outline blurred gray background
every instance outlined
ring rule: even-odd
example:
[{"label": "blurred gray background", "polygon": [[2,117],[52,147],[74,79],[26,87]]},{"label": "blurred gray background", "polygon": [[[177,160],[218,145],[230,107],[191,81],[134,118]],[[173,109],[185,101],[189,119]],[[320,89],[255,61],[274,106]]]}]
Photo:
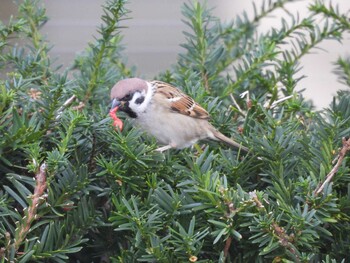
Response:
[{"label": "blurred gray background", "polygon": [[[176,63],[177,55],[183,49],[178,45],[184,41],[183,31],[188,29],[182,21],[181,7],[185,1],[179,0],[132,0],[126,7],[131,11],[129,15],[130,19],[123,23],[127,28],[121,30],[124,37],[123,43],[126,48],[124,53],[128,59],[128,65],[137,67],[137,75],[150,79],[160,72],[168,69],[171,65]],[[58,63],[67,67],[72,63],[74,56],[85,48],[88,42],[94,40],[94,36],[98,36],[96,29],[101,23],[102,5],[105,0],[43,0],[48,15],[50,19],[43,29],[42,32],[53,46],[51,53],[52,58],[58,57]],[[319,47],[325,50],[316,49],[301,60],[301,74],[308,76],[299,83],[298,89],[305,89],[304,96],[313,100],[318,109],[325,107],[331,102],[332,96],[337,90],[347,88],[337,81],[337,76],[331,72],[335,69],[333,63],[339,56],[350,55],[350,35],[347,34],[342,44],[334,41],[324,41]],[[224,21],[228,21],[245,10],[251,18],[253,13],[252,1],[234,0],[207,0],[207,5],[214,8],[213,13]],[[13,0],[0,0],[0,19],[6,23],[11,15],[16,13],[16,7]],[[279,27],[281,16],[287,16],[284,11],[280,10],[267,19],[263,20],[260,31],[265,31],[273,27]],[[305,0],[287,4],[287,9],[292,13],[299,12],[301,18],[307,15],[307,7],[312,1]],[[345,12],[350,10],[350,0],[333,0],[332,2],[338,4],[340,10]],[[253,0],[259,7],[262,0]]]}]

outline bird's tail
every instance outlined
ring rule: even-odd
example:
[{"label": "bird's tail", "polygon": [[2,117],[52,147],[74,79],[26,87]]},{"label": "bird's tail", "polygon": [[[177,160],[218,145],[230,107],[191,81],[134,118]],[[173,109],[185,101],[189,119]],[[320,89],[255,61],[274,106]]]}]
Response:
[{"label": "bird's tail", "polygon": [[240,144],[227,137],[223,134],[218,131],[214,131],[216,132],[213,132],[214,137],[219,140],[233,147],[238,148],[246,152],[250,151],[249,150],[247,147],[243,146]]}]

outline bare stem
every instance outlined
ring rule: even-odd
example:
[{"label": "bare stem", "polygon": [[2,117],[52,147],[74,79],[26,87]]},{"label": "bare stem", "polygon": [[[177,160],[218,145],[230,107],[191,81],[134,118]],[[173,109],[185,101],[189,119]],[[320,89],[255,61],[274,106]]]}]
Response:
[{"label": "bare stem", "polygon": [[226,241],[225,243],[224,252],[224,257],[227,258],[229,249],[231,245],[232,241],[232,237],[230,236],[229,236]]},{"label": "bare stem", "polygon": [[342,138],[342,142],[343,146],[338,155],[338,161],[326,177],[325,181],[320,185],[318,186],[314,192],[314,193],[316,196],[321,193],[327,184],[330,183],[332,179],[338,170],[346,155],[347,151],[349,151],[350,149],[350,137],[347,141],[345,138]]},{"label": "bare stem", "polygon": [[276,101],[275,101],[270,105],[271,104],[265,105],[263,106],[268,109],[272,109],[278,105],[280,103],[293,97],[293,95],[289,95],[291,96],[287,96],[280,99]]},{"label": "bare stem", "polygon": [[[230,247],[232,242],[232,238],[230,235],[226,240],[224,250],[223,249],[225,259],[227,260],[227,255],[228,257]],[[228,218],[229,218],[231,214],[235,212],[236,210],[233,203],[231,202],[225,202],[227,206],[228,210],[228,212],[225,216]]]},{"label": "bare stem", "polygon": [[60,118],[62,113],[64,109],[70,105],[76,98],[75,94],[74,96],[73,94],[70,98],[65,101],[63,105],[59,108],[57,112],[56,119],[57,121]]},{"label": "bare stem", "polygon": [[35,177],[36,181],[36,183],[33,195],[31,197],[32,201],[29,206],[25,214],[20,223],[14,244],[13,245],[16,251],[18,250],[21,244],[26,237],[30,229],[32,222],[37,219],[37,209],[40,203],[40,200],[44,194],[45,191],[47,187],[46,180],[46,165],[44,162],[40,167]]},{"label": "bare stem", "polygon": [[246,117],[246,113],[242,110],[232,94],[233,93],[229,94],[230,98],[237,109],[242,116]]},{"label": "bare stem", "polygon": [[279,240],[279,243],[288,250],[295,256],[295,262],[300,262],[300,259],[291,243],[293,243],[294,238],[293,234],[289,235],[286,233],[284,228],[279,226],[278,224],[274,222],[272,225],[274,234],[276,235]]}]

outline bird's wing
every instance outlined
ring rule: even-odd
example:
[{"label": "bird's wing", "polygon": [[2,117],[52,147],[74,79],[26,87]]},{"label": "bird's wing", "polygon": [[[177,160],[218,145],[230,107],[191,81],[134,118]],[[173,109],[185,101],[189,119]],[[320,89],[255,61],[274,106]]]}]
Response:
[{"label": "bird's wing", "polygon": [[167,83],[159,81],[152,81],[151,84],[156,87],[155,96],[161,96],[165,98],[166,103],[172,111],[195,118],[202,119],[209,119],[209,113],[198,104],[189,96],[185,94],[177,88]]}]

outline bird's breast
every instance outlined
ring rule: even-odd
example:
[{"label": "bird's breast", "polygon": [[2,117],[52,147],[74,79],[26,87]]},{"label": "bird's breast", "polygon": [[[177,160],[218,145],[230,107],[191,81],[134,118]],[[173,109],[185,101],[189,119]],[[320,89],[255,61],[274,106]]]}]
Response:
[{"label": "bird's breast", "polygon": [[208,130],[204,128],[208,125],[206,120],[197,119],[181,114],[167,110],[159,108],[153,106],[143,113],[139,114],[136,120],[139,126],[155,137],[161,144],[167,145],[171,144],[176,146],[176,148],[183,148],[188,147],[195,143],[197,140],[209,137]]}]

